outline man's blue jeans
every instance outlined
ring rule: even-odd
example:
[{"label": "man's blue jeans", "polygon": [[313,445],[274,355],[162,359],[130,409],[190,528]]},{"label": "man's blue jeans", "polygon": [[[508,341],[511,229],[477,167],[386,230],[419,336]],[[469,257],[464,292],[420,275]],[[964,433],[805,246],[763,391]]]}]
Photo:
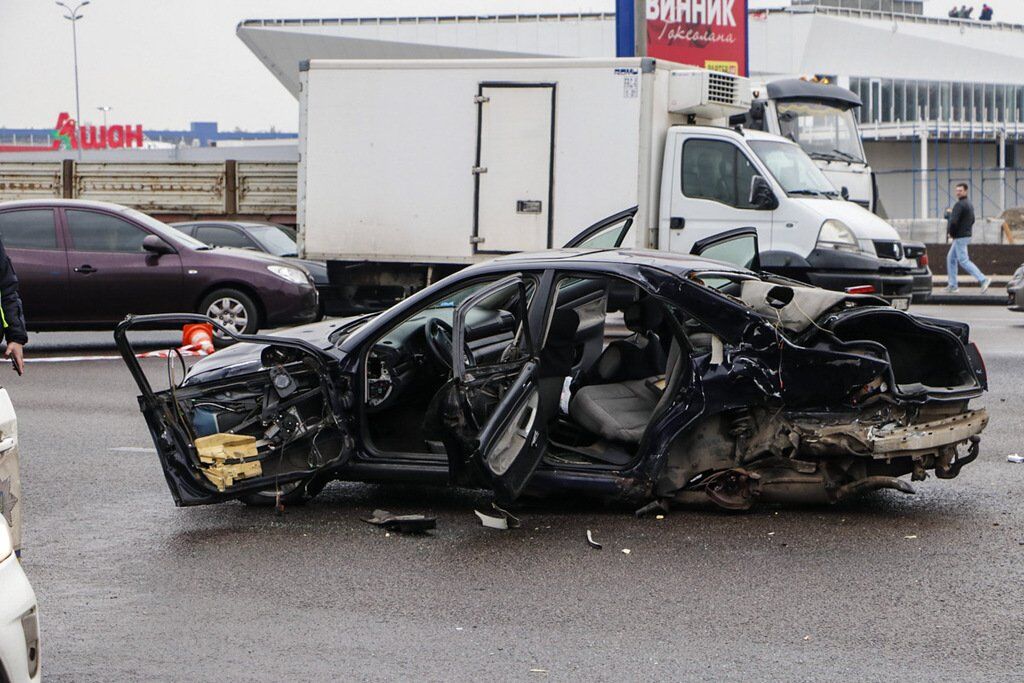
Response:
[{"label": "man's blue jeans", "polygon": [[948,286],[954,289],[958,287],[957,280],[957,272],[958,264],[967,273],[977,279],[979,283],[984,281],[985,277],[978,267],[970,261],[968,254],[968,247],[971,237],[953,238],[947,257]]}]

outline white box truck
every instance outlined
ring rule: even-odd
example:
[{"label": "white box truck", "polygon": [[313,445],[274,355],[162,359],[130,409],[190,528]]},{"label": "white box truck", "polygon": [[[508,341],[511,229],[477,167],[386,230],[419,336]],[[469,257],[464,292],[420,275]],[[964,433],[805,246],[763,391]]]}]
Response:
[{"label": "white box truck", "polygon": [[470,263],[504,253],[557,248],[598,219],[636,206],[632,246],[688,253],[698,240],[731,228],[756,227],[763,268],[824,287],[877,293],[903,306],[909,302],[912,283],[896,230],[853,202],[845,201],[796,143],[768,133],[714,125],[750,109],[749,81],[731,75],[645,58],[620,59],[314,60],[301,65],[298,207],[300,249],[306,258],[327,260],[332,284],[353,309],[376,307]]}]

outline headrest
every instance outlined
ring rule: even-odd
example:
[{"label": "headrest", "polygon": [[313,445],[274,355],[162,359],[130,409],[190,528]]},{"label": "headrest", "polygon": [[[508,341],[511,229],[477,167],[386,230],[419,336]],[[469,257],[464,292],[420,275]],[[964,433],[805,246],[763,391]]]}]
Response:
[{"label": "headrest", "polygon": [[624,321],[628,329],[634,332],[642,333],[658,329],[662,324],[664,318],[661,306],[651,297],[645,297],[627,307],[624,312]]},{"label": "headrest", "polygon": [[553,315],[547,336],[548,344],[573,344],[578,330],[580,320],[578,315],[574,309],[568,308],[564,309],[556,309]]},{"label": "headrest", "polygon": [[613,278],[609,278],[607,309],[609,311],[622,311],[638,299],[638,289],[636,285],[630,282]]}]

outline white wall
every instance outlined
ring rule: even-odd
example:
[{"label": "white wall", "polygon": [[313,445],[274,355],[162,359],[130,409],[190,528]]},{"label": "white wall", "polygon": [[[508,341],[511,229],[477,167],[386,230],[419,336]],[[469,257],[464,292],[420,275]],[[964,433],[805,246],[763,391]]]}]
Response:
[{"label": "white wall", "polygon": [[941,24],[883,19],[860,18],[812,12],[774,12],[761,19],[750,18],[750,62],[756,73],[795,74],[827,73],[843,76],[869,76],[889,78],[1024,84],[1024,30],[971,24]]}]

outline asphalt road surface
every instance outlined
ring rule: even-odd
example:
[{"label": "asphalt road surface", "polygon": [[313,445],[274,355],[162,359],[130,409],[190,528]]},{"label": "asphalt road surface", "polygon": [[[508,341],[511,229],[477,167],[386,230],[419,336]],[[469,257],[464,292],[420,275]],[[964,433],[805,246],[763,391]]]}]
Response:
[{"label": "asphalt road surface", "polygon": [[[979,459],[954,480],[920,482],[916,497],[888,491],[831,507],[765,508],[743,515],[704,510],[675,510],[663,520],[634,518],[630,509],[567,500],[531,505],[522,510],[523,528],[506,533],[481,527],[471,511],[482,499],[472,492],[378,485],[330,485],[310,506],[289,508],[283,516],[237,503],[186,509],[174,508],[136,403],[136,390],[120,361],[31,362],[24,378],[2,375],[19,414],[25,507],[24,563],[41,603],[44,674],[48,680],[619,680],[1020,680],[1024,660],[1024,464],[1008,464],[1006,454],[1024,452],[1024,315],[993,307],[921,307],[916,312],[969,321],[987,363],[992,389],[981,402],[992,412]],[[29,358],[114,355],[108,334],[33,334]],[[359,520],[377,508],[437,515],[439,528],[428,537],[390,535]],[[605,546],[601,551],[587,546],[587,529]],[[150,341],[174,343],[175,335],[153,333]]]}]

